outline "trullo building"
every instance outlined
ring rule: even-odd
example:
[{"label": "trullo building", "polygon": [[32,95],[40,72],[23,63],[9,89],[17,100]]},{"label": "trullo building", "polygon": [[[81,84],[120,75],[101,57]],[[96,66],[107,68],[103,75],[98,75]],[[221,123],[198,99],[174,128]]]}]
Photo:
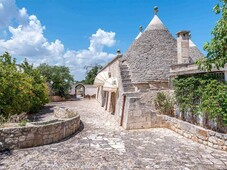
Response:
[{"label": "trullo building", "polygon": [[196,59],[203,57],[202,53],[198,49],[194,43],[190,39],[190,31],[179,31],[175,38],[168,30],[157,15],[157,8],[155,8],[155,15],[144,31],[144,32],[141,31],[123,56],[118,50],[118,55],[101,70],[97,76],[94,83],[97,87],[97,99],[100,103],[100,105],[115,116],[118,121],[120,126],[122,126],[126,129],[132,129],[156,127],[157,121],[157,114],[154,106],[153,99],[158,91],[168,91],[171,87],[171,81],[170,72],[171,66],[178,65],[182,65],[194,63]]}]

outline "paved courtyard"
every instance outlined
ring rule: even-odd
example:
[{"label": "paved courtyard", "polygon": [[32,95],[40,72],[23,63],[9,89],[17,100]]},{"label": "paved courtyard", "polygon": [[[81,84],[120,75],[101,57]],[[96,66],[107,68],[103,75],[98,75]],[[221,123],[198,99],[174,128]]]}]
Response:
[{"label": "paved courtyard", "polygon": [[0,155],[0,170],[4,169],[9,170],[43,170],[47,169],[54,170],[93,169],[108,169],[112,170],[119,169],[169,169],[180,169],[184,170],[191,169],[211,170],[216,169],[227,169],[227,152],[217,150],[201,145],[183,137],[167,129],[153,129],[128,131],[124,130],[117,125],[112,115],[104,111],[95,100],[87,100],[83,101],[72,101],[60,103],[56,105],[63,105],[76,110],[81,116],[82,123],[80,132],[69,139],[58,143],[39,147],[20,150],[16,150],[9,152],[5,152]]}]

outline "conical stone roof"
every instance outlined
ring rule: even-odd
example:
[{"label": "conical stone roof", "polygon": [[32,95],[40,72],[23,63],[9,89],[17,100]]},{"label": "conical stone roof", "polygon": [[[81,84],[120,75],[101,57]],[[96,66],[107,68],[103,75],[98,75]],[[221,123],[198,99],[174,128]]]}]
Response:
[{"label": "conical stone roof", "polygon": [[136,83],[141,82],[145,82],[155,80],[168,80],[170,66],[177,63],[177,43],[175,39],[166,28],[157,15],[156,14],[145,30],[132,44],[127,51],[124,56],[129,66],[131,73],[132,77],[132,82]]},{"label": "conical stone roof", "polygon": [[202,58],[204,58],[204,56],[199,50],[196,45],[191,41],[193,40],[189,40],[189,53],[190,63],[194,63],[197,59]]}]

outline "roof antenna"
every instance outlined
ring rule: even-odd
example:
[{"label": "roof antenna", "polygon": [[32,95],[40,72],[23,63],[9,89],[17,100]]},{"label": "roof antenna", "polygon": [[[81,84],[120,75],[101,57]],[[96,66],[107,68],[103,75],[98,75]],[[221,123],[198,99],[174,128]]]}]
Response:
[{"label": "roof antenna", "polygon": [[154,14],[157,15],[158,13],[158,6],[155,6],[154,9]]}]

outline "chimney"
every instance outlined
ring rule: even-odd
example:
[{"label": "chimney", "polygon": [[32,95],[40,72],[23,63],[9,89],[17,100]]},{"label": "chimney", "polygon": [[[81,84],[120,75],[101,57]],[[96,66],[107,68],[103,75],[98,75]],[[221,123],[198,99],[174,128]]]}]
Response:
[{"label": "chimney", "polygon": [[190,31],[181,31],[177,33],[177,63],[180,64],[185,64],[189,63],[189,43],[190,35]]}]

